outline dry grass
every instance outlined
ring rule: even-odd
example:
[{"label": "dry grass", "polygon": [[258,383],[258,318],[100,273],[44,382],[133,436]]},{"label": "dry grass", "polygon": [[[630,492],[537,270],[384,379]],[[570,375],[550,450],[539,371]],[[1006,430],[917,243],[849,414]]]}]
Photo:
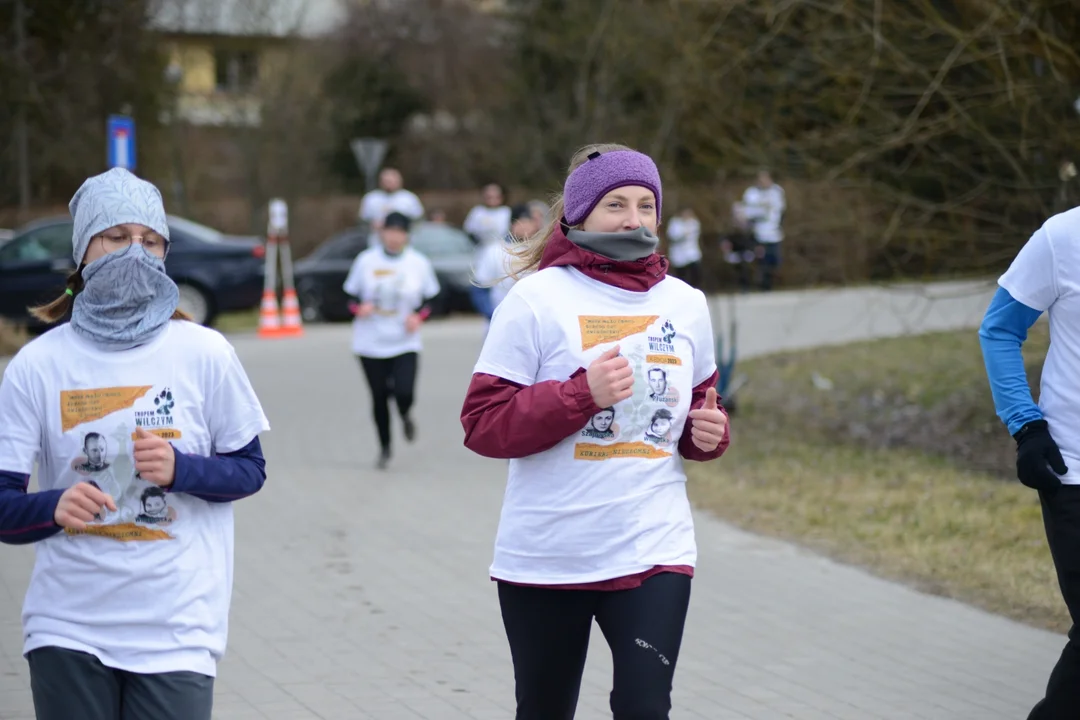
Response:
[{"label": "dry grass", "polygon": [[224,334],[253,332],[258,329],[259,313],[258,309],[253,309],[248,311],[240,311],[227,313],[223,313],[217,316],[213,322],[213,327]]},{"label": "dry grass", "polygon": [[[934,593],[951,597],[1045,628],[1064,632],[1069,625],[1045,540],[1037,496],[1011,478],[1014,445],[994,415],[975,333],[969,332],[865,343],[760,359],[743,368],[752,377],[733,422],[733,445],[722,461],[690,468],[694,501],[741,527],[799,542],[837,558]],[[1031,360],[1045,353],[1046,333],[1041,326],[1034,331],[1027,351]],[[819,390],[811,379],[815,373],[832,381],[832,391]],[[1039,362],[1033,361],[1030,378],[1037,383]]]}]

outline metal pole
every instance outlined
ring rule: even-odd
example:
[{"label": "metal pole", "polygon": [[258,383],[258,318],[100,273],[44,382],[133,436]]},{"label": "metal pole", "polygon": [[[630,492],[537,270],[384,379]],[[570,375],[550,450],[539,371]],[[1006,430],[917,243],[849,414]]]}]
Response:
[{"label": "metal pole", "polygon": [[295,291],[295,287],[290,243],[287,235],[284,235],[279,238],[279,243],[281,247],[281,256],[282,286],[284,291]]},{"label": "metal pole", "polygon": [[28,81],[25,58],[25,8],[23,0],[15,0],[15,39],[17,63],[19,70],[19,96],[17,100],[17,108],[15,134],[17,153],[20,213],[24,214],[29,210],[31,197],[28,142],[27,111]]}]

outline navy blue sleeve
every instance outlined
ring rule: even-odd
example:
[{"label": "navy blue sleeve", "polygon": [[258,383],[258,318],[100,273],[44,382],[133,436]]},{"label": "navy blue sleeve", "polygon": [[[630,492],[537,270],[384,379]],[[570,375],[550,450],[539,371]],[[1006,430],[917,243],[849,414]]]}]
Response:
[{"label": "navy blue sleeve", "polygon": [[220,503],[229,502],[251,496],[261,489],[266,478],[265,463],[259,439],[257,435],[249,444],[237,451],[207,457],[175,451],[175,478],[169,492],[190,494],[208,502]]},{"label": "navy blue sleeve", "polygon": [[61,529],[55,522],[55,512],[63,490],[51,490],[32,493],[28,493],[29,475],[4,471],[0,471],[0,543],[17,545],[33,543],[47,538],[58,533]]},{"label": "navy blue sleeve", "polygon": [[1007,426],[1010,434],[1015,434],[1025,423],[1043,418],[1041,411],[1033,399],[1026,374],[1021,348],[1027,337],[1028,329],[1038,320],[1042,313],[1017,301],[1003,288],[999,288],[991,301],[979,330],[980,343],[997,415]]}]

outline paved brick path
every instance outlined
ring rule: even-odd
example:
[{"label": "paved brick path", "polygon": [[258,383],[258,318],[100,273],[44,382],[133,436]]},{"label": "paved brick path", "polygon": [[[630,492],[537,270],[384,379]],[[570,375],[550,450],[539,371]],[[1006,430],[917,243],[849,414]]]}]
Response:
[{"label": "paved brick path", "polygon": [[[504,479],[504,464],[475,457],[462,448],[457,412],[482,332],[476,322],[456,321],[429,327],[421,370],[418,445],[400,447],[391,473],[370,471],[375,445],[359,369],[348,353],[346,327],[310,327],[304,339],[268,343],[248,336],[234,339],[275,427],[266,440],[271,476],[264,493],[238,505],[236,579],[229,653],[220,670],[215,717],[224,720],[268,719],[505,720],[512,718],[512,674],[492,585],[486,575]],[[675,690],[674,720],[879,719],[981,720],[1025,718],[1062,646],[1063,638],[897,586],[782,543],[746,534],[699,514],[700,563]],[[0,547],[0,720],[29,720],[33,717],[20,637],[19,611],[33,553],[29,548]],[[596,632],[578,716],[583,720],[605,719],[611,662]]]}]

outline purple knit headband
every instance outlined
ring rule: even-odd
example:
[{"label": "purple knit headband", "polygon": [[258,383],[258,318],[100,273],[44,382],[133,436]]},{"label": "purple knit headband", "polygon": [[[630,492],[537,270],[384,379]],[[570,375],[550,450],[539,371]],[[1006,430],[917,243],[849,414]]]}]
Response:
[{"label": "purple knit headband", "polygon": [[656,200],[657,223],[661,216],[661,183],[658,170],[652,159],[646,155],[635,151],[620,150],[603,153],[592,153],[586,162],[573,171],[567,179],[564,186],[565,221],[570,226],[580,224],[606,194],[619,187],[634,186],[645,187],[653,192]]}]

